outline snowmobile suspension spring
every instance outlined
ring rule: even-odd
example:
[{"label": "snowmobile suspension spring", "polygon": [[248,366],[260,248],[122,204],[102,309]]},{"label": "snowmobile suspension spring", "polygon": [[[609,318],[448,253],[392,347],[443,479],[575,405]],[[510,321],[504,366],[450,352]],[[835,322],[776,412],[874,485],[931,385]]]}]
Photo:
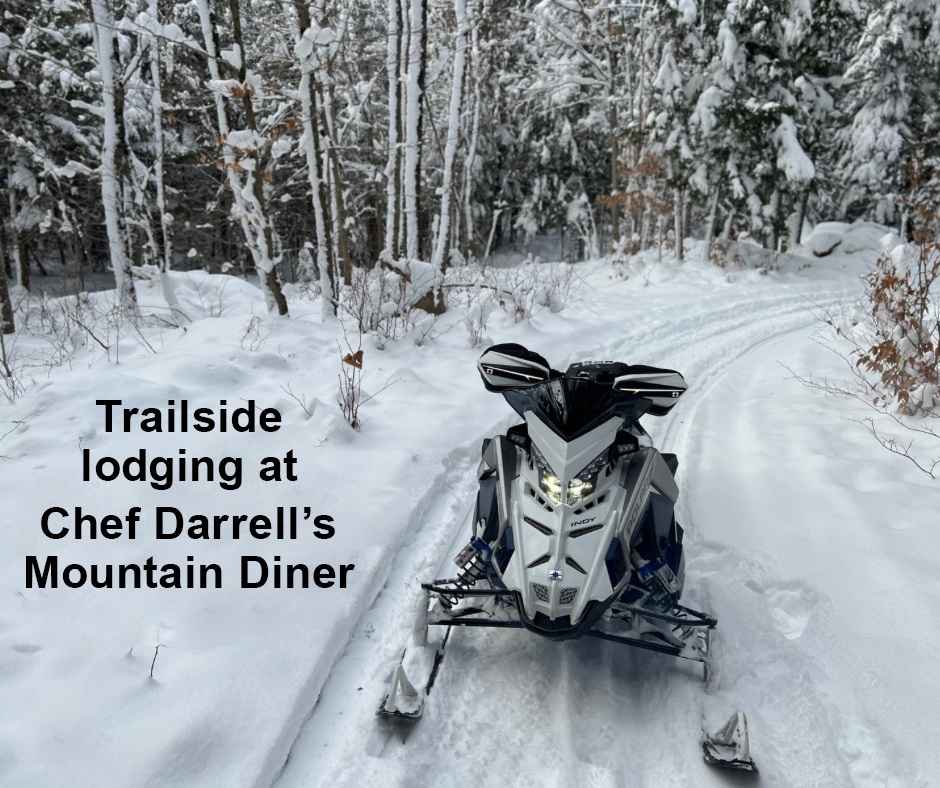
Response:
[{"label": "snowmobile suspension spring", "polygon": [[487,568],[486,564],[479,554],[475,554],[465,565],[458,570],[457,576],[449,593],[440,595],[440,600],[443,607],[449,610],[453,608],[463,597],[462,591],[469,589],[485,576]]}]

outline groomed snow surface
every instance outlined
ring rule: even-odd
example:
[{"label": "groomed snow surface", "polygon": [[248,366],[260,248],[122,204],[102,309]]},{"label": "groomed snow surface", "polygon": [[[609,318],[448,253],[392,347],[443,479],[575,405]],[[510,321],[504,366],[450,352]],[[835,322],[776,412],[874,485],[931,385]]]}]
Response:
[{"label": "groomed snow surface", "polygon": [[[583,358],[607,358],[679,369],[691,387],[669,418],[644,420],[659,448],[679,454],[680,521],[686,529],[687,581],[683,602],[717,615],[723,647],[722,681],[716,694],[705,695],[698,666],[592,639],[554,644],[523,631],[456,630],[422,722],[407,736],[374,715],[408,634],[419,581],[436,568],[472,506],[480,440],[516,421],[503,399],[482,389],[459,311],[448,312],[423,343],[408,335],[379,349],[366,342],[364,396],[396,381],[362,409],[363,431],[351,431],[336,406],[340,322],[320,322],[320,305],[295,299],[290,321],[267,316],[259,291],[235,278],[174,274],[181,305],[195,314],[216,302],[224,315],[126,338],[110,357],[90,346],[0,412],[0,498],[0,785],[27,788],[390,786],[723,786],[742,782],[703,765],[700,746],[702,719],[715,730],[737,706],[747,712],[760,784],[768,786],[928,786],[940,771],[940,677],[938,485],[884,450],[855,422],[866,408],[800,385],[788,372],[842,377],[844,362],[812,341],[815,307],[857,298],[864,260],[836,252],[799,273],[732,273],[692,261],[622,280],[608,261],[578,265],[582,297],[555,315],[547,309],[522,322],[491,315],[485,341],[522,342],[561,368]],[[52,555],[64,564],[178,563],[219,563],[223,589],[26,589],[25,555]],[[280,410],[284,427],[276,433],[107,434],[98,398],[141,408],[187,399],[191,408],[248,401]],[[170,505],[190,514],[273,514],[278,505],[305,507],[335,518],[336,537],[317,540],[308,522],[294,542],[243,538],[154,540],[153,507]],[[150,454],[245,458],[241,489],[225,491],[215,482],[178,482],[162,493],[139,481],[82,482],[81,452],[125,458],[144,446]],[[347,589],[240,589],[238,560],[245,554],[288,563],[355,564]],[[49,540],[39,531],[40,515],[50,506],[123,516],[132,505],[144,509],[136,540]],[[291,451],[297,459],[298,482],[261,482],[259,460]],[[159,285],[143,285],[144,310],[160,305]],[[312,415],[284,392],[288,385]]]}]

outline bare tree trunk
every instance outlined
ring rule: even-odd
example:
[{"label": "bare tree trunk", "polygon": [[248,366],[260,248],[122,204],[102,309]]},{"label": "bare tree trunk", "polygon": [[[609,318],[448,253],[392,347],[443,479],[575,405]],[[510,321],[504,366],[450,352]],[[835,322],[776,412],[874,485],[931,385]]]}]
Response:
[{"label": "bare tree trunk", "polygon": [[[429,245],[430,241],[429,220],[429,209],[423,196],[423,146],[425,117],[426,113],[422,109],[418,114],[417,144],[416,189],[415,188],[418,238],[418,253],[421,259],[426,260],[430,257]],[[421,8],[420,67],[418,78],[419,101],[423,108],[427,104],[426,89],[428,44],[428,9],[430,0],[420,0]]]},{"label": "bare tree trunk", "polygon": [[14,176],[16,160],[11,160],[8,164],[8,203],[10,218],[10,236],[8,240],[10,251],[10,260],[12,264],[12,272],[18,286],[28,291],[30,287],[30,268],[25,239],[25,234],[17,225],[17,207],[16,196],[17,184]]},{"label": "bare tree trunk", "polygon": [[705,255],[707,260],[711,260],[711,256],[717,213],[718,205],[720,197],[721,186],[720,183],[715,185],[715,192],[711,203],[705,241]]},{"label": "bare tree trunk", "polygon": [[337,243],[336,253],[340,262],[340,269],[343,280],[346,285],[351,284],[352,262],[349,251],[348,230],[346,226],[346,214],[345,199],[343,193],[343,182],[341,178],[341,163],[335,147],[331,145],[330,150],[333,178],[333,192],[334,224],[336,229]]},{"label": "bare tree trunk", "polygon": [[465,247],[463,251],[464,258],[469,260],[471,256],[475,254],[475,231],[472,200],[473,194],[473,169],[479,137],[481,101],[480,80],[481,65],[480,61],[479,26],[481,19],[479,0],[474,7],[478,12],[471,27],[471,45],[473,69],[474,91],[474,105],[469,148],[464,166],[464,197]]},{"label": "bare tree trunk", "polygon": [[333,98],[332,75],[327,68],[327,77],[332,85],[322,91],[325,105],[323,115],[328,132],[325,168],[327,173],[328,189],[330,196],[330,212],[333,228],[333,253],[337,280],[341,277],[344,284],[349,285],[351,281],[351,261],[348,249],[348,231],[345,225],[345,205],[341,165],[337,149],[337,125]]},{"label": "bare tree trunk", "polygon": [[312,39],[316,35],[313,29],[310,11],[305,0],[295,0],[301,35],[297,48],[302,70],[300,90],[305,131],[305,149],[316,227],[317,263],[322,291],[322,312],[324,320],[336,313],[337,305],[336,299],[337,287],[330,258],[331,240],[328,231],[327,203],[320,143],[319,111],[317,105],[317,71],[320,66],[319,57]]},{"label": "bare tree trunk", "polygon": [[15,329],[14,315],[7,282],[6,261],[6,250],[4,240],[5,233],[3,232],[2,222],[0,222],[0,333],[5,334],[13,333]]},{"label": "bare tree trunk", "polygon": [[[235,151],[228,141],[230,131],[229,98],[219,90],[214,90],[224,168],[249,252],[259,277],[261,288],[270,311],[277,309],[280,314],[287,315],[287,303],[281,291],[274,260],[271,255],[272,235],[267,213],[260,170],[260,157],[256,150],[249,154],[249,168],[243,168],[237,160]],[[212,80],[220,82],[219,56],[220,46],[216,21],[214,0],[207,0],[199,5],[200,18],[207,55],[209,73]],[[243,103],[248,128],[256,130],[250,90],[244,87],[246,72],[244,61],[245,48],[243,44],[236,0],[232,0],[233,24],[240,60],[239,77],[242,83]],[[241,170],[250,168],[247,187],[243,186]]]},{"label": "bare tree trunk", "polygon": [[466,10],[466,0],[455,0],[455,9],[458,29],[449,119],[448,132],[444,156],[444,168],[443,172],[440,223],[437,246],[432,261],[435,268],[441,270],[447,267],[450,257],[449,237],[453,184],[453,165],[459,139],[460,121],[467,42],[469,27]]},{"label": "bare tree trunk", "polygon": [[770,231],[765,235],[765,239],[768,243],[768,247],[772,252],[777,252],[778,232],[778,226],[779,204],[780,198],[779,191],[775,190],[772,195],[770,205],[771,210],[770,225]]},{"label": "bare tree trunk", "polygon": [[100,83],[102,91],[104,130],[101,155],[102,200],[105,214],[109,250],[120,305],[135,317],[138,311],[137,298],[134,285],[125,210],[125,186],[127,178],[127,144],[124,117],[124,87],[120,59],[119,44],[111,0],[86,0],[86,6],[91,15],[97,52]]},{"label": "bare tree trunk", "polygon": [[613,34],[611,27],[609,7],[607,13],[608,58],[609,80],[605,88],[605,96],[608,102],[609,133],[610,137],[611,192],[614,200],[611,204],[612,243],[617,243],[620,239],[620,214],[619,205],[616,201],[619,185],[618,174],[619,162],[618,119],[618,111],[615,98],[617,94],[614,78],[617,66],[617,57],[610,38]]},{"label": "bare tree trunk", "polygon": [[[263,277],[274,303],[268,305],[270,311],[275,305],[280,315],[288,315],[288,305],[282,292],[276,266],[278,262],[274,253],[273,233],[264,190],[260,154],[258,148],[252,148],[248,155],[253,165],[247,168],[248,186],[253,197],[255,220],[261,224],[257,226],[256,239],[260,261],[256,261],[259,277]],[[239,0],[230,0],[230,10],[233,26],[233,42],[239,53],[238,79],[244,87],[242,91],[242,102],[247,129],[257,134],[258,130],[252,99],[253,91],[247,88],[246,50],[241,29]]]},{"label": "bare tree trunk", "polygon": [[388,0],[388,35],[387,58],[389,127],[388,132],[388,150],[386,168],[386,218],[384,252],[391,258],[397,258],[399,247],[398,229],[399,225],[399,204],[400,164],[399,137],[401,125],[401,109],[399,100],[401,59],[400,42],[402,25],[399,10],[399,0]]},{"label": "bare tree trunk", "polygon": [[[351,284],[351,261],[349,253],[348,231],[345,225],[346,210],[343,189],[342,167],[337,148],[341,144],[334,97],[333,59],[328,57],[322,63],[325,79],[320,86],[323,122],[325,132],[325,157],[324,168],[330,200],[329,216],[332,224],[333,258],[336,271],[334,277],[338,282],[341,277],[345,285]],[[325,4],[321,2],[319,10],[321,15],[319,22],[320,29],[329,28],[333,30],[333,43],[341,42],[345,38],[349,21],[348,6],[341,3],[338,19],[333,24],[325,11]]]},{"label": "bare tree trunk", "polygon": [[620,239],[620,209],[617,200],[619,188],[619,144],[617,136],[618,114],[616,104],[611,100],[609,112],[611,159],[611,189],[614,200],[611,204],[612,242],[617,243]]},{"label": "bare tree trunk", "polygon": [[664,232],[665,216],[661,215],[658,218],[658,240],[657,263],[661,263],[662,259],[664,236]]},{"label": "bare tree trunk", "polygon": [[808,185],[803,193],[803,198],[800,202],[800,209],[797,213],[794,231],[793,242],[793,246],[799,246],[803,239],[803,224],[806,220],[806,209],[809,204],[810,185]]},{"label": "bare tree trunk", "polygon": [[420,257],[421,241],[419,215],[420,188],[422,112],[423,72],[424,55],[422,50],[424,39],[425,0],[410,0],[410,41],[408,59],[407,100],[407,119],[405,171],[406,256],[409,261]]},{"label": "bare tree trunk", "polygon": [[675,196],[674,219],[675,245],[675,256],[677,261],[683,261],[683,242],[684,238],[683,225],[683,196],[681,190],[676,190]]},{"label": "bare tree trunk", "polygon": [[409,0],[400,0],[400,17],[402,28],[399,44],[399,61],[400,65],[398,106],[399,110],[399,124],[397,136],[399,143],[399,150],[396,181],[399,223],[398,228],[398,247],[395,259],[404,258],[407,254],[407,229],[408,217],[406,212],[407,202],[405,179],[407,144],[407,106],[408,100],[407,77],[409,69],[411,20]]},{"label": "bare tree trunk", "polygon": [[[179,305],[169,273],[172,266],[173,253],[172,234],[170,226],[172,218],[167,211],[164,180],[164,168],[165,148],[162,121],[163,105],[160,41],[156,36],[149,38],[151,74],[153,93],[151,101],[155,156],[153,169],[159,224],[154,235],[154,257],[159,270],[163,294],[171,311],[176,315],[189,319]],[[158,12],[157,0],[149,0],[149,13],[155,21]]]}]

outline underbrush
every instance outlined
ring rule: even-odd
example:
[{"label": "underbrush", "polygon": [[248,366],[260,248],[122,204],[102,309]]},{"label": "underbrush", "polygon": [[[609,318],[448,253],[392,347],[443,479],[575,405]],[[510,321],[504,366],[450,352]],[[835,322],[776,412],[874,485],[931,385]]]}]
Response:
[{"label": "underbrush", "polygon": [[819,341],[843,358],[851,374],[847,380],[837,382],[797,376],[804,384],[863,402],[874,414],[858,420],[884,448],[911,461],[921,471],[933,479],[940,464],[940,297],[940,243],[920,239],[912,243],[900,244],[882,254],[872,270],[863,277],[866,285],[865,294],[853,308],[836,313],[828,311],[822,315],[829,330]]},{"label": "underbrush", "polygon": [[718,267],[730,271],[753,270],[763,275],[785,270],[800,271],[810,267],[810,262],[796,255],[772,251],[755,244],[725,239],[717,239],[713,242],[710,254],[710,261]]},{"label": "underbrush", "polygon": [[[263,349],[279,317],[264,314],[260,291],[237,277],[196,272],[172,274],[179,306],[173,311],[165,306],[160,282],[143,269],[134,270],[142,305],[135,313],[116,305],[113,290],[53,298],[19,291],[14,300],[15,332],[0,336],[0,401],[15,402],[37,382],[63,368],[89,367],[102,362],[118,363],[130,355],[153,354],[162,350],[166,331],[189,331],[194,321],[246,316],[231,341],[251,353]],[[488,325],[499,316],[519,323],[546,309],[556,313],[580,296],[582,284],[571,265],[529,262],[514,268],[455,267],[438,276],[427,263],[380,265],[371,270],[354,269],[350,284],[342,287],[336,301],[336,314],[340,321],[337,404],[347,422],[356,430],[362,425],[358,410],[370,397],[360,395],[368,347],[381,350],[391,341],[412,341],[418,345],[456,327],[464,326],[471,348],[484,343]],[[294,320],[319,320],[322,293],[316,281],[285,286]],[[437,310],[421,308],[436,302]],[[395,381],[387,381],[373,396]]]},{"label": "underbrush", "polygon": [[361,269],[354,270],[351,284],[343,288],[338,301],[340,317],[351,319],[360,333],[372,335],[378,347],[412,333],[419,344],[431,334],[438,316],[417,306],[428,302],[429,292],[437,299],[440,313],[455,312],[461,316],[473,348],[482,342],[489,321],[495,312],[503,312],[517,322],[527,319],[544,309],[557,313],[579,298],[582,291],[582,283],[571,265],[563,263],[544,264],[531,261],[515,267],[497,268],[468,265],[449,269],[438,279],[425,263],[401,264],[400,268],[382,265],[371,270]]},{"label": "underbrush", "polygon": [[123,343],[128,340],[148,353],[155,353],[152,334],[170,325],[158,315],[133,315],[113,301],[113,292],[87,293],[61,297],[36,296],[25,292],[18,293],[13,302],[16,331],[0,337],[0,398],[10,402],[17,400],[35,382],[62,367],[71,368],[86,350],[119,362]]}]

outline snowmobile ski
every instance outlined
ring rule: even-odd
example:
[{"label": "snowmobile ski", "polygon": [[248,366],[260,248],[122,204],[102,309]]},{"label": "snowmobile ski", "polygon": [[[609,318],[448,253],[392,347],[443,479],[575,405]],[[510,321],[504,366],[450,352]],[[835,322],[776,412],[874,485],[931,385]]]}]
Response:
[{"label": "snowmobile ski", "polygon": [[706,733],[703,743],[704,759],[707,764],[718,767],[757,772],[757,767],[750,755],[749,746],[749,735],[746,715],[738,708],[723,727],[713,734]]},{"label": "snowmobile ski", "polygon": [[[429,695],[439,670],[450,633],[449,626],[445,629],[442,637],[435,639],[429,637],[427,613],[428,601],[427,593],[422,593],[418,602],[412,632],[412,641],[405,649],[399,662],[393,670],[388,692],[377,711],[380,716],[409,721],[416,721],[422,718],[425,698]],[[417,689],[413,681],[418,683]]]}]

